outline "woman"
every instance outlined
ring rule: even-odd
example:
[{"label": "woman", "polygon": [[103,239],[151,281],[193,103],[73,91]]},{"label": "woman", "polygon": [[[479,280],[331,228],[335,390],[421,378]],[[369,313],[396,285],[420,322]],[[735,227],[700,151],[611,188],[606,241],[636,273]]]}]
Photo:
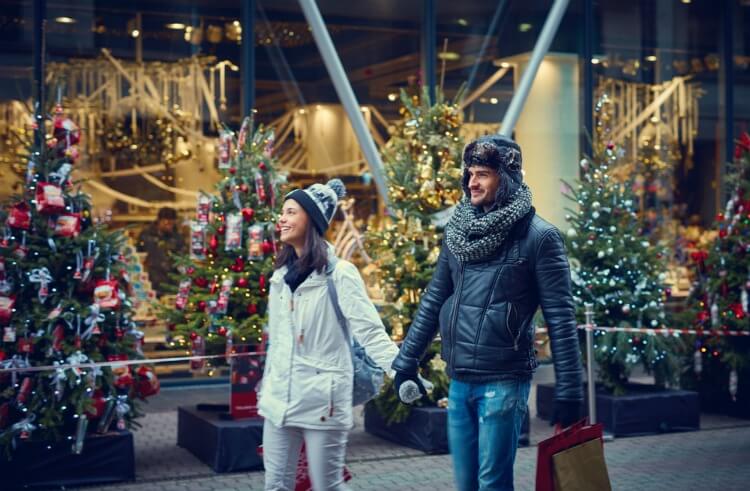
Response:
[{"label": "woman", "polygon": [[350,352],[327,290],[327,275],[331,275],[337,291],[341,309],[348,322],[348,328],[374,361],[388,373],[398,349],[388,336],[374,306],[367,296],[364,284],[355,266],[336,257],[332,247],[323,237],[336,210],[337,201],[345,195],[344,184],[336,178],[326,185],[315,184],[304,190],[294,190],[286,196],[279,222],[283,247],[278,256],[270,283],[269,304],[269,346],[259,404],[259,412],[264,418],[263,442],[266,490],[293,490],[300,449],[305,442],[312,486],[316,490],[344,490],[343,470],[348,432],[352,426],[352,397],[353,371]]}]

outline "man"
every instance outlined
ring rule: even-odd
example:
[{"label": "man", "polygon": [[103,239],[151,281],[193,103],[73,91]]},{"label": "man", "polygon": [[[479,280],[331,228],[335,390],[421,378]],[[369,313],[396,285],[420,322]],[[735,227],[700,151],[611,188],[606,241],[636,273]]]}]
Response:
[{"label": "man", "polygon": [[159,297],[165,293],[165,287],[170,284],[169,273],[174,271],[174,265],[170,255],[184,253],[185,245],[184,239],[176,227],[177,212],[172,208],[164,207],[158,210],[157,220],[145,228],[139,236],[138,249],[147,252],[145,264],[153,288]]},{"label": "man", "polygon": [[523,182],[521,149],[513,140],[499,135],[483,136],[466,146],[463,155],[464,172],[463,179],[464,199],[457,207],[445,230],[444,241],[435,272],[393,366],[397,394],[402,383],[412,381],[425,393],[418,375],[418,363],[439,328],[442,340],[442,357],[447,363],[447,372],[451,379],[448,407],[448,434],[457,486],[461,490],[513,490],[513,467],[519,434],[526,411],[532,373],[536,367],[532,322],[536,309],[541,305],[549,331],[556,375],[555,421],[567,426],[580,418],[582,398],[582,373],[568,263],[562,238],[556,228],[535,214],[528,186]]}]

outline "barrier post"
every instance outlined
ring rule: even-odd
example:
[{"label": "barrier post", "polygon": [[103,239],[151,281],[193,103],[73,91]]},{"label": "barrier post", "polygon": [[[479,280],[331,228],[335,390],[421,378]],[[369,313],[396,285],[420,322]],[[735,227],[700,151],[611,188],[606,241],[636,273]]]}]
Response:
[{"label": "barrier post", "polygon": [[593,343],[593,337],[594,317],[593,304],[585,303],[586,341],[587,378],[589,420],[591,425],[596,423],[596,402],[595,389],[594,366]]}]

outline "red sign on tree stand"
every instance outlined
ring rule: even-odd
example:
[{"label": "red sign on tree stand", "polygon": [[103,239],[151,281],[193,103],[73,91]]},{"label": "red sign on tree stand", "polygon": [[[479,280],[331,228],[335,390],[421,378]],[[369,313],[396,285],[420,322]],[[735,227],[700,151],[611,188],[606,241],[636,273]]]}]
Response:
[{"label": "red sign on tree stand", "polygon": [[[252,355],[232,357],[231,368],[231,385],[230,408],[231,417],[235,420],[239,419],[257,417],[258,413],[257,406],[257,392],[262,375],[265,355]],[[261,346],[253,345],[236,345],[234,350],[236,354],[259,352],[264,352],[263,347],[265,343]]]}]

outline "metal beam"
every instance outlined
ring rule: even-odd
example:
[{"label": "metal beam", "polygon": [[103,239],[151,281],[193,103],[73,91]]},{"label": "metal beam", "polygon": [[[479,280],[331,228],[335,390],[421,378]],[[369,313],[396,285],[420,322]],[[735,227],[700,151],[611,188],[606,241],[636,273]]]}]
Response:
[{"label": "metal beam", "polygon": [[507,11],[508,1],[506,0],[500,0],[497,5],[494,14],[482,43],[479,53],[468,78],[466,89],[467,92],[471,90],[482,58],[491,39],[493,39],[496,32],[500,32]]},{"label": "metal beam", "polygon": [[528,65],[521,78],[519,85],[506,113],[503,119],[499,133],[506,136],[511,136],[516,123],[527,98],[541,62],[548,51],[552,41],[557,31],[563,16],[568,6],[569,0],[555,0],[535,45]]},{"label": "metal beam", "polygon": [[423,13],[421,31],[421,62],[422,82],[423,86],[427,87],[431,105],[435,103],[436,71],[436,38],[437,28],[435,2],[434,0],[423,0]]},{"label": "metal beam", "polygon": [[255,101],[255,31],[254,27],[255,23],[255,0],[242,0],[241,14],[242,18],[241,23],[242,30],[241,59],[240,66],[241,70],[242,90],[241,94],[242,108],[241,119],[246,116],[250,116],[254,107]]},{"label": "metal beam", "polygon": [[319,10],[314,0],[299,0],[302,9],[336,91],[346,111],[358,140],[364,156],[369,165],[379,192],[387,208],[388,206],[388,189],[380,156],[372,136],[363,117],[357,100],[353,90],[346,76],[345,72]]}]

